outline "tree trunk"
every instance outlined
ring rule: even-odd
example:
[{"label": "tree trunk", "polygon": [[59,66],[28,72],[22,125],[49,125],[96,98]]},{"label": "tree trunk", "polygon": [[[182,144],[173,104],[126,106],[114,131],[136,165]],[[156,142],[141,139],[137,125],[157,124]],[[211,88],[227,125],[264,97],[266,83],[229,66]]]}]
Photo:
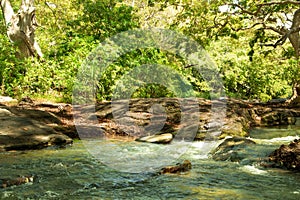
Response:
[{"label": "tree trunk", "polygon": [[19,51],[19,56],[23,58],[24,57],[28,57],[32,56],[41,58],[43,55],[39,46],[35,38],[35,30],[37,26],[36,18],[35,17],[35,13],[34,0],[23,0],[20,8],[18,12],[14,13],[13,9],[9,0],[1,0],[1,7],[7,29],[7,34],[11,42],[12,42],[18,47]]},{"label": "tree trunk", "polygon": [[[288,35],[288,37],[294,49],[297,60],[299,61],[300,53],[300,37],[299,33],[300,23],[300,9],[297,9],[294,14],[293,18],[293,22],[291,28],[292,33]],[[296,75],[295,76],[293,87],[293,93],[291,97],[291,98],[286,101],[286,105],[291,106],[300,105],[300,61],[298,64],[298,70]]]},{"label": "tree trunk", "polygon": [[291,97],[292,98],[290,98],[285,102],[286,106],[296,106],[300,105],[300,85],[299,83],[295,83],[293,87],[293,93]]}]

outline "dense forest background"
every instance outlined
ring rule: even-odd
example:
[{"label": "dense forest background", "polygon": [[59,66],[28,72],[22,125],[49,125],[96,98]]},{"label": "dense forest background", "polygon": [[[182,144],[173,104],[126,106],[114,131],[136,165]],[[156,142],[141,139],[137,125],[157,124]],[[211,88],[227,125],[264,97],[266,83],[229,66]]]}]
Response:
[{"label": "dense forest background", "polygon": [[[292,94],[293,85],[298,79],[298,59],[295,46],[287,38],[295,32],[288,31],[293,24],[295,13],[300,4],[298,1],[245,1],[171,0],[167,1],[155,0],[67,0],[63,1],[53,0],[48,2],[43,0],[35,0],[36,11],[35,15],[38,25],[35,33],[43,54],[43,58],[33,57],[22,57],[17,51],[16,44],[11,42],[7,36],[7,27],[1,14],[0,19],[0,81],[1,95],[7,95],[19,98],[26,96],[64,102],[71,102],[73,85],[79,68],[91,51],[97,47],[103,40],[120,32],[138,28],[157,27],[175,30],[192,38],[202,45],[217,65],[222,78],[226,93],[229,97],[266,101],[276,98],[289,98]],[[155,63],[170,66],[187,79],[193,87],[199,97],[209,97],[210,88],[198,72],[191,68],[187,68],[184,60],[178,56],[156,49],[138,49],[123,56],[110,66],[102,77],[97,86],[97,96],[99,100],[110,99],[114,90],[116,81],[132,68],[149,63]],[[155,84],[146,84],[134,93],[132,97],[152,97],[173,96],[174,94],[165,87]],[[16,13],[20,7],[21,1],[12,0],[11,3]]]}]

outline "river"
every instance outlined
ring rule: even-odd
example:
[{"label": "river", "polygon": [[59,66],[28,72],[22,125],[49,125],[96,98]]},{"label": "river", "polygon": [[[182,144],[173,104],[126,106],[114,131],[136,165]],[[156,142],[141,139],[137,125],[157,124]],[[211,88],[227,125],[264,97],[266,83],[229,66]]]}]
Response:
[{"label": "river", "polygon": [[[260,166],[259,162],[282,144],[297,138],[300,133],[300,125],[295,126],[271,128],[260,128],[252,130],[251,137],[257,144],[246,147],[242,153],[246,156],[241,162],[219,161],[212,160],[203,148],[208,142],[193,142],[185,153],[179,157],[178,162],[188,158],[193,166],[190,172],[179,175],[156,175],[152,172],[130,173],[114,169],[104,164],[90,153],[82,141],[75,141],[73,145],[63,149],[51,148],[40,150],[17,152],[6,152],[0,154],[0,178],[12,178],[21,175],[34,175],[38,177],[36,182],[0,189],[0,199],[286,199],[300,199],[300,174],[279,169],[268,169]],[[138,151],[144,152],[148,144],[144,143],[140,147],[134,142],[128,141],[124,144],[127,152]],[[209,146],[217,146],[216,142],[210,142]]]}]

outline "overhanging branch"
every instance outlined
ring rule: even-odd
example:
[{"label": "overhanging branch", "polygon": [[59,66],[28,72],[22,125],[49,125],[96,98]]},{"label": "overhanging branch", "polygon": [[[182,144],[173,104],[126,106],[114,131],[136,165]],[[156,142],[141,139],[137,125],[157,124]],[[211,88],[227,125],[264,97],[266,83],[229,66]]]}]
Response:
[{"label": "overhanging branch", "polygon": [[289,1],[278,1],[263,3],[258,4],[258,6],[263,6],[278,5],[284,5],[288,4],[295,5],[300,5],[300,2],[298,1],[291,1],[287,0]]}]

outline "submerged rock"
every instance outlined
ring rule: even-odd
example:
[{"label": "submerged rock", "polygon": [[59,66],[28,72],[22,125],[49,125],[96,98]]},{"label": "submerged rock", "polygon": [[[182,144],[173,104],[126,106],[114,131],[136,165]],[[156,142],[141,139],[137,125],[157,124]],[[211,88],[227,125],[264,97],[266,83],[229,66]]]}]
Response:
[{"label": "submerged rock", "polygon": [[288,145],[281,145],[279,149],[277,149],[269,155],[269,161],[274,162],[276,167],[282,167],[287,169],[292,170],[300,171],[300,140],[298,140],[296,139]]},{"label": "submerged rock", "polygon": [[249,139],[238,137],[233,137],[231,138],[227,138],[211,153],[214,160],[221,161],[227,161],[238,162],[245,158],[245,157],[243,154],[243,150],[249,145],[257,144],[255,142]]},{"label": "submerged rock", "polygon": [[160,172],[158,173],[161,174],[172,173],[174,174],[179,173],[186,172],[190,170],[191,170],[192,166],[191,162],[189,160],[185,160],[182,164],[180,163],[176,164],[178,165],[173,166],[169,166],[162,168]]},{"label": "submerged rock", "polygon": [[136,141],[143,142],[155,143],[160,144],[166,144],[171,142],[173,138],[173,134],[169,133],[164,133],[166,134],[154,135],[143,137],[136,139]]}]

